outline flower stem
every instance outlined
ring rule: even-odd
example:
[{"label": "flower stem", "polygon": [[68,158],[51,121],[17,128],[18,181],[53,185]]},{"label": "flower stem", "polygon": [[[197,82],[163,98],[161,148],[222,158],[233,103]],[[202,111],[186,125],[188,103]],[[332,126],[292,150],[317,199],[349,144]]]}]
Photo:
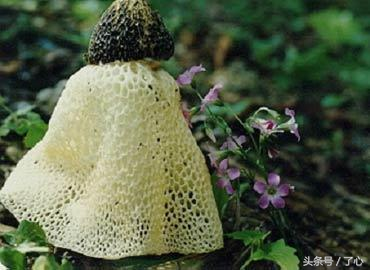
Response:
[{"label": "flower stem", "polygon": [[236,183],[237,188],[235,194],[236,192],[236,206],[235,217],[235,221],[234,230],[237,231],[240,229],[241,217],[241,212],[240,193],[240,180],[238,179],[237,178]]},{"label": "flower stem", "polygon": [[287,229],[286,223],[284,219],[282,216],[281,210],[278,210],[272,209],[270,212],[271,219],[274,224],[274,225],[279,231],[282,237],[286,240],[288,240],[285,232]]},{"label": "flower stem", "polygon": [[260,154],[260,150],[253,136],[248,128],[246,128],[245,124],[243,122],[239,117],[231,108],[228,104],[224,103],[223,103],[226,107],[231,113],[234,117],[236,119],[246,132],[250,138],[254,147],[256,152]]},{"label": "flower stem", "polygon": [[12,114],[13,114],[13,112],[9,107],[4,104],[1,104],[0,102],[0,107],[2,107],[7,113]]}]

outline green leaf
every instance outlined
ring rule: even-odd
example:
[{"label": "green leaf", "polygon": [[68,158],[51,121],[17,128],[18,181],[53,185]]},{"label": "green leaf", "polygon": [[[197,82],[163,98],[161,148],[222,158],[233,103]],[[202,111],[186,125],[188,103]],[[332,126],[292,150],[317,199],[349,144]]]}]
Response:
[{"label": "green leaf", "polygon": [[367,91],[370,87],[370,80],[368,79],[370,76],[370,71],[368,67],[362,67],[356,68],[348,67],[344,67],[344,70],[339,73],[339,76],[341,79],[357,89],[361,91]]},{"label": "green leaf", "polygon": [[212,129],[205,123],[204,127],[205,131],[205,132],[207,136],[212,142],[216,143],[216,138]]},{"label": "green leaf", "polygon": [[30,112],[36,107],[33,105],[25,105],[18,109],[15,113],[17,116],[27,116],[27,114],[31,113],[37,115],[39,114],[35,113]]},{"label": "green leaf", "polygon": [[317,45],[319,46],[312,47],[305,50],[299,50],[294,47],[288,47],[286,50],[286,56],[284,61],[283,68],[288,75],[293,76],[292,80],[297,81],[308,80],[319,81],[325,78],[328,74],[332,63],[327,54],[328,49],[323,45]]},{"label": "green leaf", "polygon": [[348,98],[341,95],[335,94],[331,94],[326,96],[321,100],[321,105],[326,108],[340,107],[342,105],[348,100]]},{"label": "green leaf", "polygon": [[32,267],[32,270],[59,270],[61,269],[59,265],[53,256],[42,256],[38,257]]},{"label": "green leaf", "polygon": [[19,135],[22,136],[28,132],[30,123],[29,122],[27,119],[16,119],[14,122],[14,126],[13,130]]},{"label": "green leaf", "polygon": [[3,105],[5,105],[5,98],[4,97],[0,95],[0,106]]},{"label": "green leaf", "polygon": [[24,143],[27,148],[31,148],[35,146],[39,141],[41,141],[45,134],[47,130],[48,126],[42,121],[40,122],[35,122],[31,124],[27,133],[24,139]]},{"label": "green leaf", "polygon": [[337,46],[335,45],[348,44],[355,45],[363,43],[367,40],[364,37],[363,31],[361,26],[350,11],[346,10],[341,11],[334,9],[329,9],[317,12],[310,16],[309,21],[311,25],[321,38],[330,45]]},{"label": "green leaf", "polygon": [[3,125],[1,126],[0,127],[0,137],[4,137],[8,135],[10,131],[11,130],[7,128],[7,127]]},{"label": "green leaf", "polygon": [[16,231],[5,233],[4,232],[3,237],[8,244],[10,245],[17,246],[21,244],[21,243],[30,242],[34,243],[40,246],[47,246],[47,242],[45,233],[42,229],[38,224],[27,221],[22,221]]},{"label": "green leaf", "polygon": [[229,196],[224,189],[221,188],[217,186],[217,177],[214,175],[212,175],[212,182],[213,192],[218,210],[220,218],[223,216],[229,201]]},{"label": "green leaf", "polygon": [[42,120],[40,115],[34,112],[30,111],[25,114],[25,115],[27,119],[34,123],[37,122],[35,123],[43,122],[43,120]]},{"label": "green leaf", "polygon": [[73,266],[72,265],[67,259],[63,258],[62,261],[61,265],[60,270],[73,270]]},{"label": "green leaf", "polygon": [[263,40],[255,39],[253,40],[252,45],[253,57],[261,64],[271,63],[271,57],[273,54],[280,47],[283,42],[283,38],[281,34],[276,34],[271,37],[267,39]]},{"label": "green leaf", "polygon": [[10,248],[2,247],[4,248],[0,248],[0,260],[1,264],[2,264],[9,269],[14,270],[22,270],[26,269],[25,264],[25,255],[21,253],[16,250]]},{"label": "green leaf", "polygon": [[247,230],[243,231],[239,231],[231,233],[226,235],[227,236],[234,239],[243,241],[245,246],[253,245],[263,241],[270,233],[271,232],[263,232],[255,230]]},{"label": "green leaf", "polygon": [[286,245],[283,239],[277,241],[263,246],[255,251],[251,256],[251,257],[243,267],[244,268],[252,261],[267,260],[272,261],[279,265],[281,270],[299,270],[299,258],[295,255],[296,249]]}]

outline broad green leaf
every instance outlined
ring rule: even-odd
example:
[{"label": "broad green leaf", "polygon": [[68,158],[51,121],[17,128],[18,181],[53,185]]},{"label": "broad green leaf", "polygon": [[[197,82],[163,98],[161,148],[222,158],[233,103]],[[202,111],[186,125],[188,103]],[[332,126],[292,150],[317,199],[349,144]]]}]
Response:
[{"label": "broad green leaf", "polygon": [[252,261],[269,260],[274,262],[279,265],[281,270],[299,270],[299,258],[295,255],[296,249],[286,245],[283,239],[277,241],[263,246],[252,254],[250,259],[248,260],[247,264]]},{"label": "broad green leaf", "polygon": [[3,125],[1,126],[0,127],[0,137],[4,137],[8,135],[10,131],[11,130],[7,128],[7,127]]},{"label": "broad green leaf", "polygon": [[42,256],[38,257],[32,267],[32,270],[58,270],[62,269],[60,267],[53,256]]},{"label": "broad green leaf", "polygon": [[40,115],[34,112],[27,112],[26,114],[26,118],[32,122],[32,123],[37,122],[37,123],[39,122],[43,122],[43,120],[42,120]]},{"label": "broad green leaf", "polygon": [[356,45],[361,43],[365,41],[363,31],[361,26],[350,11],[346,10],[342,11],[334,9],[328,9],[315,13],[309,17],[309,21],[311,25],[322,39],[330,45],[352,44]]},{"label": "broad green leaf", "polygon": [[270,233],[271,232],[263,232],[255,230],[246,230],[244,231],[239,231],[228,234],[226,235],[229,237],[237,240],[241,240],[243,241],[245,246],[248,246],[252,244],[255,244],[264,240]]},{"label": "broad green leaf", "polygon": [[0,95],[0,106],[5,104],[5,98],[4,97]]},{"label": "broad green leaf", "polygon": [[62,261],[61,265],[60,270],[73,270],[73,266],[72,265],[67,259],[63,258]]},{"label": "broad green leaf", "polygon": [[8,244],[11,245],[20,245],[21,243],[30,242],[34,243],[40,246],[46,246],[47,244],[46,236],[42,229],[38,224],[27,221],[22,221],[19,226],[17,230],[3,234],[3,237]]},{"label": "broad green leaf", "polygon": [[2,127],[3,126],[5,128],[11,130],[9,131],[13,131],[17,128],[16,121],[17,120],[14,116],[14,114],[12,114],[10,115],[4,119]]},{"label": "broad green leaf", "polygon": [[1,264],[2,264],[9,269],[14,270],[22,270],[26,269],[25,264],[25,255],[21,253],[14,249],[3,247],[4,248],[0,248],[0,260]]},{"label": "broad green leaf", "polygon": [[72,265],[68,260],[64,259],[62,261],[61,265],[59,265],[54,256],[41,256],[39,257],[38,257],[32,267],[32,270],[73,270],[73,266]]},{"label": "broad green leaf", "polygon": [[16,119],[14,122],[14,129],[13,129],[18,135],[22,136],[28,132],[30,123],[29,122],[28,120],[24,119]]},{"label": "broad green leaf", "polygon": [[250,190],[251,187],[249,183],[241,183],[240,186],[240,198],[246,191]]},{"label": "broad green leaf", "polygon": [[47,130],[48,126],[43,122],[36,122],[31,124],[27,133],[24,139],[25,146],[28,148],[31,148],[35,146],[44,136]]}]

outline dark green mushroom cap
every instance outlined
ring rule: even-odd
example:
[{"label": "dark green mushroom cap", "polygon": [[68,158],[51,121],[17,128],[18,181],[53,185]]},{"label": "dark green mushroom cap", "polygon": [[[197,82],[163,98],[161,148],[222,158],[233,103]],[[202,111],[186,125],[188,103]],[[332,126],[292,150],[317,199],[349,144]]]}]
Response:
[{"label": "dark green mushroom cap", "polygon": [[174,42],[172,37],[166,28],[158,12],[152,10],[146,0],[116,0],[104,13],[95,28],[92,35],[87,55],[87,60],[89,64],[108,63],[116,61],[125,61],[142,60],[146,58],[150,58],[156,60],[167,60],[174,54]]}]

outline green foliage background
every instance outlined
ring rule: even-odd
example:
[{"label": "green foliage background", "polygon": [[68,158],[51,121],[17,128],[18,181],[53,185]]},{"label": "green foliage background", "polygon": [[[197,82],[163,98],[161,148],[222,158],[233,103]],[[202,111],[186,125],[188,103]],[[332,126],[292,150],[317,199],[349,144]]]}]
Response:
[{"label": "green foliage background", "polygon": [[[171,1],[151,0],[152,5],[159,10],[177,42],[176,56],[164,66],[175,75],[189,65],[203,63],[210,70],[215,70],[214,76],[203,80],[205,84],[222,77],[226,82],[229,100],[244,100],[240,111],[248,110],[259,103],[277,107],[290,106],[296,108],[301,122],[305,148],[300,149],[302,160],[317,153],[330,163],[328,171],[346,170],[346,175],[369,190],[369,135],[370,43],[370,5],[365,1],[338,0],[334,1],[300,0],[279,1],[275,0],[256,1],[252,0],[175,0]],[[33,104],[38,90],[54,86],[59,80],[67,78],[84,64],[83,58],[92,28],[103,11],[112,1],[84,0],[0,0],[0,77],[0,92],[12,102],[26,101]],[[222,63],[215,65],[215,53],[220,45],[220,38],[226,38],[230,43]],[[313,166],[311,175],[318,169]]]}]

